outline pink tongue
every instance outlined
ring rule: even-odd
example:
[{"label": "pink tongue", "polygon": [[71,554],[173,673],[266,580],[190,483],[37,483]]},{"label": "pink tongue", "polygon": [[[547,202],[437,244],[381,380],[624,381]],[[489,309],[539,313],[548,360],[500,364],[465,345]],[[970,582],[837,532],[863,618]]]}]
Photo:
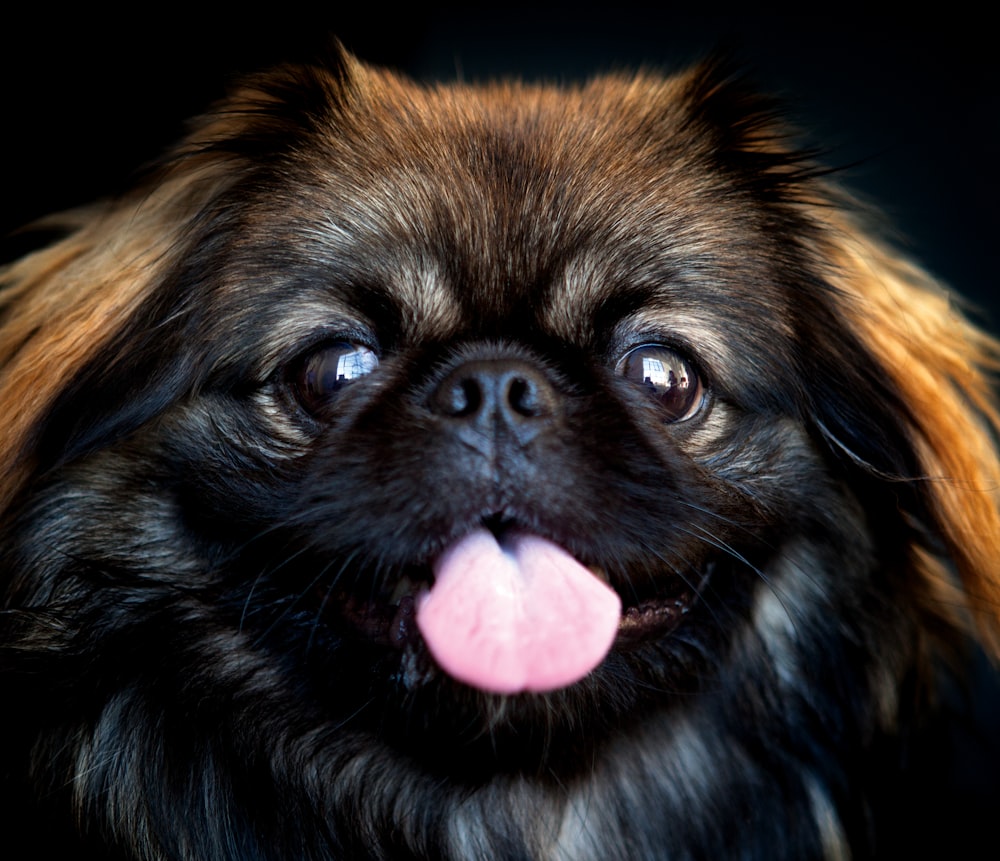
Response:
[{"label": "pink tongue", "polygon": [[431,652],[442,668],[456,679],[490,692],[546,691],[566,686],[584,677],[602,661],[615,638],[620,616],[620,601],[616,593],[561,548],[535,535],[513,535],[502,549],[493,535],[485,530],[477,530],[448,548],[436,564],[434,586],[417,603],[417,624]]}]

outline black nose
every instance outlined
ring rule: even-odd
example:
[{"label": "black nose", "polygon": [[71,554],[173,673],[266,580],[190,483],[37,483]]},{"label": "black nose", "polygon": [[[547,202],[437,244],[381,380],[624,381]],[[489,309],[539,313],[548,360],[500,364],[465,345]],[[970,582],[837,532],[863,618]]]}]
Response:
[{"label": "black nose", "polygon": [[527,442],[552,421],[557,411],[557,395],[543,371],[530,363],[519,359],[478,359],[464,362],[453,368],[438,385],[431,396],[431,407],[437,414],[455,421],[464,434],[470,433],[491,439],[511,435],[521,443]]}]

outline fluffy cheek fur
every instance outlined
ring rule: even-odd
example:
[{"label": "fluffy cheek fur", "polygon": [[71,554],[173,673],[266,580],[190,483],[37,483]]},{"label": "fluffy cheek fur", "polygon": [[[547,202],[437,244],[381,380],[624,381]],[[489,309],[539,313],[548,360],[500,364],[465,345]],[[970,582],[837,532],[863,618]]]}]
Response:
[{"label": "fluffy cheek fur", "polygon": [[[251,82],[203,120],[136,196],[66,218],[68,237],[4,272],[0,403],[16,405],[3,431],[0,685],[19,710],[4,715],[8,828],[41,832],[59,852],[135,858],[338,858],[657,859],[665,857],[838,858],[873,847],[872,799],[886,788],[884,744],[912,718],[910,689],[931,684],[933,663],[973,631],[989,646],[995,636],[997,505],[988,492],[1000,479],[988,429],[997,419],[984,376],[994,345],[958,317],[924,274],[866,235],[839,197],[787,143],[764,105],[712,66],[668,80],[603,78],[575,91],[524,87],[425,89],[340,57],[328,68],[284,70]],[[481,526],[534,532],[562,546],[616,588],[627,610],[616,645],[598,668],[573,686],[546,694],[494,696],[453,681],[434,664],[407,610],[446,545]],[[515,367],[537,387],[545,418],[522,433],[469,431],[441,395],[459,371]],[[699,398],[675,415],[622,373],[624,356],[649,345],[699,379]],[[366,350],[379,364],[319,402],[303,369],[330,347]]]}]

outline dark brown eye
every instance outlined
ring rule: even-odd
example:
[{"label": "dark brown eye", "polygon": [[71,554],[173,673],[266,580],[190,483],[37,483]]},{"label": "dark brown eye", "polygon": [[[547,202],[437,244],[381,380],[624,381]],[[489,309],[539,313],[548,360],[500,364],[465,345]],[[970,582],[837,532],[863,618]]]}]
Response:
[{"label": "dark brown eye", "polygon": [[367,346],[345,341],[336,341],[325,344],[311,352],[299,364],[294,380],[296,392],[303,405],[311,411],[317,411],[330,401],[340,390],[358,378],[372,372],[379,364],[378,356]]},{"label": "dark brown eye", "polygon": [[690,417],[698,411],[703,399],[703,387],[691,363],[677,352],[667,347],[659,345],[642,345],[631,350],[620,359],[617,368],[618,373],[646,391],[649,395],[662,409],[668,421],[679,421]]}]

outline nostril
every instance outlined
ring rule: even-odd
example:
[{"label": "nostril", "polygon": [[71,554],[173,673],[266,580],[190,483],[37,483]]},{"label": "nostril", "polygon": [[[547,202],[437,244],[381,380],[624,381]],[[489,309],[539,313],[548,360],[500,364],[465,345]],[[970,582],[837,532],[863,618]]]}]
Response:
[{"label": "nostril", "polygon": [[477,412],[482,408],[483,400],[483,390],[478,380],[472,379],[466,379],[461,382],[462,398],[462,408],[458,414],[463,415],[473,414]]},{"label": "nostril", "polygon": [[542,371],[522,361],[502,360],[477,360],[458,365],[441,380],[430,399],[431,408],[440,415],[492,427],[497,422],[508,425],[518,425],[527,420],[542,419],[554,413],[555,393]]},{"label": "nostril", "polygon": [[432,399],[432,404],[436,412],[449,417],[460,417],[474,415],[482,409],[483,401],[483,391],[479,382],[476,378],[469,376],[460,376],[450,375],[436,390]]},{"label": "nostril", "polygon": [[518,376],[512,376],[508,382],[507,391],[507,403],[513,411],[524,417],[535,417],[540,415],[544,412],[543,405],[538,392],[538,387],[529,380]]}]

